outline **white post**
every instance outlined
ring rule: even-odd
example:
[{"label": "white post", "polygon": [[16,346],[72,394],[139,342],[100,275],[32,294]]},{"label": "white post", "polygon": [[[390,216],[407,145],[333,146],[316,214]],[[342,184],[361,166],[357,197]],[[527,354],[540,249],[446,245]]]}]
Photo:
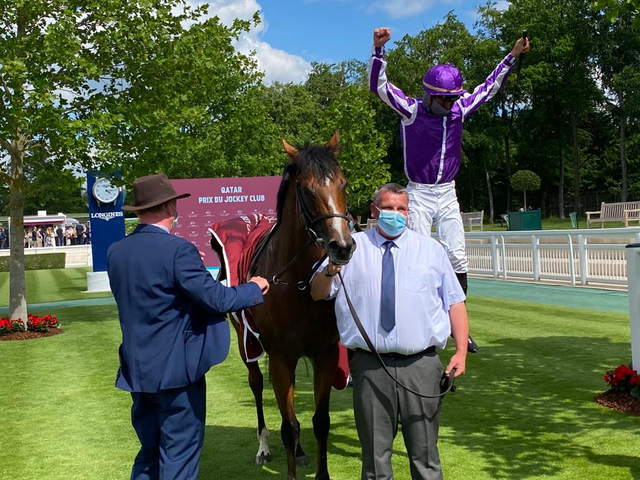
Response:
[{"label": "white post", "polygon": [[500,236],[502,257],[503,275],[504,280],[508,279],[507,278],[507,269],[506,248],[504,238],[504,236]]},{"label": "white post", "polygon": [[493,278],[498,278],[499,267],[498,266],[498,256],[497,243],[497,239],[496,237],[492,235],[491,238],[491,246],[492,262]]},{"label": "white post", "polygon": [[586,237],[582,234],[578,236],[579,259],[580,277],[580,281],[581,285],[587,285],[588,269],[588,264],[586,246]]},{"label": "white post", "polygon": [[575,268],[573,252],[574,252],[573,247],[572,239],[571,235],[567,235],[568,239],[569,253],[569,270],[572,287],[576,285],[575,272]]},{"label": "white post", "polygon": [[539,281],[540,277],[540,262],[538,246],[540,241],[536,235],[531,235],[532,253],[532,257],[533,277],[534,281]]},{"label": "white post", "polygon": [[640,371],[640,243],[627,245],[627,264],[628,286],[629,309],[632,351],[632,361],[633,367],[636,371]]}]

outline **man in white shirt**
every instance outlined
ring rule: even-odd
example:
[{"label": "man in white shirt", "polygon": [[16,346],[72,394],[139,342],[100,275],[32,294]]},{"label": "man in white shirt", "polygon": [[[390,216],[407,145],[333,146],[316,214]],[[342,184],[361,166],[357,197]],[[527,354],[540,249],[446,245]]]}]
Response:
[{"label": "man in white shirt", "polygon": [[[405,386],[428,395],[440,394],[439,384],[444,370],[448,376],[455,367],[457,376],[464,374],[467,350],[468,322],[465,304],[465,297],[443,247],[433,239],[406,228],[409,201],[406,189],[397,184],[387,184],[376,191],[371,209],[372,217],[378,221],[377,228],[352,235],[358,246],[349,264],[341,266],[326,262],[313,279],[310,292],[314,300],[336,299],[335,308],[341,343],[354,352],[350,362],[353,383],[354,411],[356,426],[362,447],[362,479],[393,479],[391,463],[392,445],[400,419],[409,459],[412,479],[442,479],[442,473],[437,447],[440,399],[427,399],[419,397],[398,386],[389,378],[368,348],[351,315],[344,293],[346,288],[366,332],[387,366]],[[435,350],[444,347],[451,332],[455,338],[456,351],[445,370]],[[344,288],[336,275],[341,271],[344,282]]]}]

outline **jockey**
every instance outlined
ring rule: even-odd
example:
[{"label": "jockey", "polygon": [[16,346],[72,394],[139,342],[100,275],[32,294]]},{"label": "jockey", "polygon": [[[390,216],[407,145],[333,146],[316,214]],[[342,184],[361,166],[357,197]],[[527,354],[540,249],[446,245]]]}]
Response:
[{"label": "jockey", "polygon": [[[455,180],[460,166],[463,122],[481,105],[495,96],[506,80],[520,55],[529,51],[530,46],[527,38],[519,38],[511,53],[506,56],[484,82],[469,93],[463,87],[463,77],[453,65],[438,65],[430,69],[423,78],[424,97],[420,98],[407,97],[401,90],[389,82],[386,75],[386,61],[384,57],[384,45],[391,39],[390,28],[376,28],[373,34],[374,43],[370,60],[369,79],[370,90],[401,117],[401,139],[403,147],[404,167],[408,182],[407,190],[409,194],[409,227],[430,237],[432,225],[436,227],[438,235],[446,250],[460,284],[466,295],[468,263],[466,255],[464,230],[455,188]],[[469,351],[475,352],[478,348],[469,336]]]}]

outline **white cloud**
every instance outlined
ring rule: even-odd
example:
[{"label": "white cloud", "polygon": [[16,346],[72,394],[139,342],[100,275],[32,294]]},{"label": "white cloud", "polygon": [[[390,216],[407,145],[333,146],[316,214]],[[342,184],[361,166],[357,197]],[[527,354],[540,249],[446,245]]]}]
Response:
[{"label": "white cloud", "polygon": [[264,82],[268,84],[277,81],[285,83],[291,82],[296,83],[300,83],[305,81],[310,71],[310,64],[300,56],[290,54],[282,50],[276,49],[267,43],[260,40],[256,37],[251,35],[246,35],[242,37],[238,43],[237,48],[239,52],[246,54],[251,51],[255,51],[259,70],[265,72]]},{"label": "white cloud", "polygon": [[[510,0],[500,0],[495,3],[494,8],[499,11],[507,11],[511,4]],[[466,13],[474,22],[480,20],[480,13],[478,9],[474,9],[467,12]]]},{"label": "white cloud", "polygon": [[[269,83],[274,81],[300,83],[305,81],[310,70],[310,63],[301,57],[273,47],[266,42],[262,41],[262,37],[268,28],[268,22],[262,17],[262,22],[247,33],[242,34],[235,46],[238,51],[244,54],[254,51],[259,70],[265,72],[264,82]],[[224,25],[229,25],[236,19],[249,20],[253,18],[254,13],[261,10],[260,4],[255,0],[186,0],[191,7],[197,7],[209,3],[208,17],[218,16]]]},{"label": "white cloud", "polygon": [[[430,8],[436,3],[435,0],[377,0],[370,5],[369,12],[375,12],[381,10],[387,13],[392,18],[400,18],[418,15],[421,14]],[[440,3],[458,3],[458,0],[444,0]]]}]

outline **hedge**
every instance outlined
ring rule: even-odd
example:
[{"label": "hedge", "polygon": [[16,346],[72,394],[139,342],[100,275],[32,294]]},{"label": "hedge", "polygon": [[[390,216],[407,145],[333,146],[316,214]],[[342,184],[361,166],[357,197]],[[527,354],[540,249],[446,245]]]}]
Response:
[{"label": "hedge", "polygon": [[[66,253],[62,252],[57,253],[39,254],[25,254],[25,270],[40,270],[65,268],[66,260]],[[10,268],[10,259],[9,255],[4,257],[0,257],[0,272],[8,272]]]}]

